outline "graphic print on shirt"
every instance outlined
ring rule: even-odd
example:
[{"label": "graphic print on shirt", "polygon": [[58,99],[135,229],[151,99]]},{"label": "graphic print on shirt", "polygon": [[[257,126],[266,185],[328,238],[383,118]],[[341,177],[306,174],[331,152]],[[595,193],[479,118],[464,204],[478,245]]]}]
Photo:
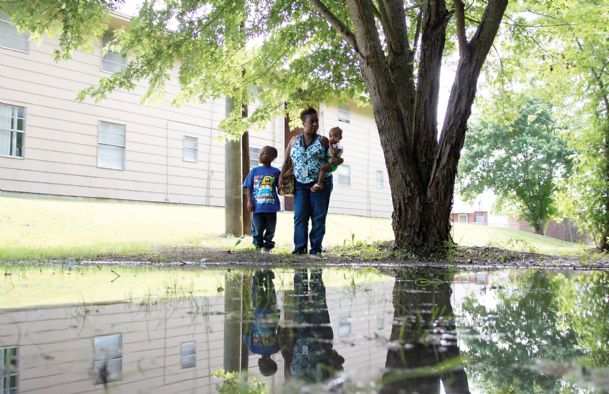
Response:
[{"label": "graphic print on shirt", "polygon": [[255,175],[254,178],[254,185],[259,185],[255,189],[254,197],[256,204],[260,205],[269,204],[275,204],[275,198],[273,186],[275,183],[275,176],[271,175]]}]

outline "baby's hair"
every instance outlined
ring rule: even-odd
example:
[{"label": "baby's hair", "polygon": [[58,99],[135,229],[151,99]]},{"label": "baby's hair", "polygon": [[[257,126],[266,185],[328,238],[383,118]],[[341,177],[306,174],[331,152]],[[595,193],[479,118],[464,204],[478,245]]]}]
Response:
[{"label": "baby's hair", "polygon": [[313,108],[309,107],[301,112],[300,117],[301,121],[304,123],[306,116],[313,115],[317,115],[317,111]]},{"label": "baby's hair", "polygon": [[276,148],[272,146],[264,146],[262,149],[262,150],[267,149],[271,151],[273,154],[275,159],[278,155],[278,152]]},{"label": "baby's hair", "polygon": [[333,132],[339,132],[342,136],[343,130],[339,127],[334,127],[329,130],[329,134]]}]

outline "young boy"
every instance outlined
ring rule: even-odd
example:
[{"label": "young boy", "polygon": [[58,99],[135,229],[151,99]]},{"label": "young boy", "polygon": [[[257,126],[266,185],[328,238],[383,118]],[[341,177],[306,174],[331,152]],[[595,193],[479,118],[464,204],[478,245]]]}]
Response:
[{"label": "young boy", "polygon": [[340,142],[342,139],[342,131],[339,127],[335,127],[330,129],[328,137],[329,141],[329,154],[327,158],[327,162],[321,167],[317,183],[311,187],[311,192],[320,192],[323,188],[323,182],[328,172],[334,172],[338,166],[329,162],[334,157],[341,157],[343,152],[343,148]]},{"label": "young boy", "polygon": [[277,192],[277,188],[280,172],[280,170],[271,166],[272,161],[277,157],[277,151],[274,147],[266,146],[261,149],[259,157],[260,166],[253,168],[245,179],[243,186],[247,193],[247,206],[249,211],[253,213],[252,228],[253,243],[256,248],[260,249],[264,252],[270,252],[273,248],[275,244],[273,240],[276,225],[277,213],[280,209],[280,204]]}]

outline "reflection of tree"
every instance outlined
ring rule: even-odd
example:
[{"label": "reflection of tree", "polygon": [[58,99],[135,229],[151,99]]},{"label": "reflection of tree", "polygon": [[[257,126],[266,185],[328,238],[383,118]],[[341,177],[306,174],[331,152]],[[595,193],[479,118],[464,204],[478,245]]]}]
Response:
[{"label": "reflection of tree", "polygon": [[386,366],[389,370],[380,381],[383,385],[381,392],[403,392],[440,393],[441,382],[446,393],[468,393],[469,389],[466,375],[460,361],[459,350],[456,340],[453,310],[450,301],[452,274],[445,271],[411,270],[397,273],[393,294],[394,320],[390,337],[392,344],[387,355]]},{"label": "reflection of tree", "polygon": [[463,306],[465,314],[472,319],[472,335],[467,337],[465,342],[471,362],[468,371],[486,392],[536,392],[541,393],[560,392],[565,389],[566,382],[559,377],[539,374],[526,367],[535,359],[558,361],[569,360],[581,354],[575,347],[575,336],[573,331],[563,325],[558,313],[561,284],[560,277],[550,277],[546,271],[527,272],[518,282],[516,291],[499,291],[496,310],[487,309],[474,297],[467,298]]},{"label": "reflection of tree", "polygon": [[565,312],[571,315],[571,325],[577,336],[578,345],[587,351],[586,361],[594,367],[609,367],[609,272],[593,272],[589,274],[578,276],[571,297],[565,297]]}]

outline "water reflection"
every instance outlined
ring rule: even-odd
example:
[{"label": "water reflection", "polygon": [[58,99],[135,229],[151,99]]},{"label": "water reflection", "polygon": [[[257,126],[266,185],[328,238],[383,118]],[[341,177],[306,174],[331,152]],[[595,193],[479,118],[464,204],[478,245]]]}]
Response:
[{"label": "water reflection", "polygon": [[455,328],[455,318],[451,304],[451,283],[453,274],[446,271],[433,272],[418,270],[410,270],[397,272],[393,294],[394,320],[390,338],[391,342],[387,355],[386,366],[389,370],[381,380],[383,393],[440,393],[442,385],[446,393],[469,393],[468,380],[461,361]]},{"label": "water reflection", "polygon": [[291,327],[286,327],[282,347],[282,354],[284,358],[288,375],[306,380],[319,382],[327,379],[337,371],[343,369],[344,358],[333,347],[334,334],[330,322],[326,296],[326,289],[322,277],[322,269],[310,269],[310,278],[306,269],[297,269],[294,275],[293,310],[293,323]]},{"label": "water reflection", "polygon": [[[204,279],[216,287],[201,295],[164,284],[164,297],[154,296],[121,302],[78,302],[85,292],[69,305],[50,305],[0,309],[0,393],[105,391],[113,393],[151,392],[207,392],[253,390],[260,392],[366,392],[401,393],[590,392],[609,389],[608,369],[609,317],[609,274],[602,272],[574,274],[524,270],[474,274],[424,270],[379,271],[375,270],[302,268],[298,269],[233,270],[214,274],[223,281]],[[26,284],[18,282],[18,275],[6,275],[0,281],[0,297],[28,297]],[[73,289],[76,282],[66,282],[67,289]],[[53,296],[38,298],[41,304]],[[187,271],[181,281],[189,281]],[[113,287],[104,282],[107,292]],[[147,281],[144,275],[137,282]],[[31,281],[35,271],[28,274]]]}]

